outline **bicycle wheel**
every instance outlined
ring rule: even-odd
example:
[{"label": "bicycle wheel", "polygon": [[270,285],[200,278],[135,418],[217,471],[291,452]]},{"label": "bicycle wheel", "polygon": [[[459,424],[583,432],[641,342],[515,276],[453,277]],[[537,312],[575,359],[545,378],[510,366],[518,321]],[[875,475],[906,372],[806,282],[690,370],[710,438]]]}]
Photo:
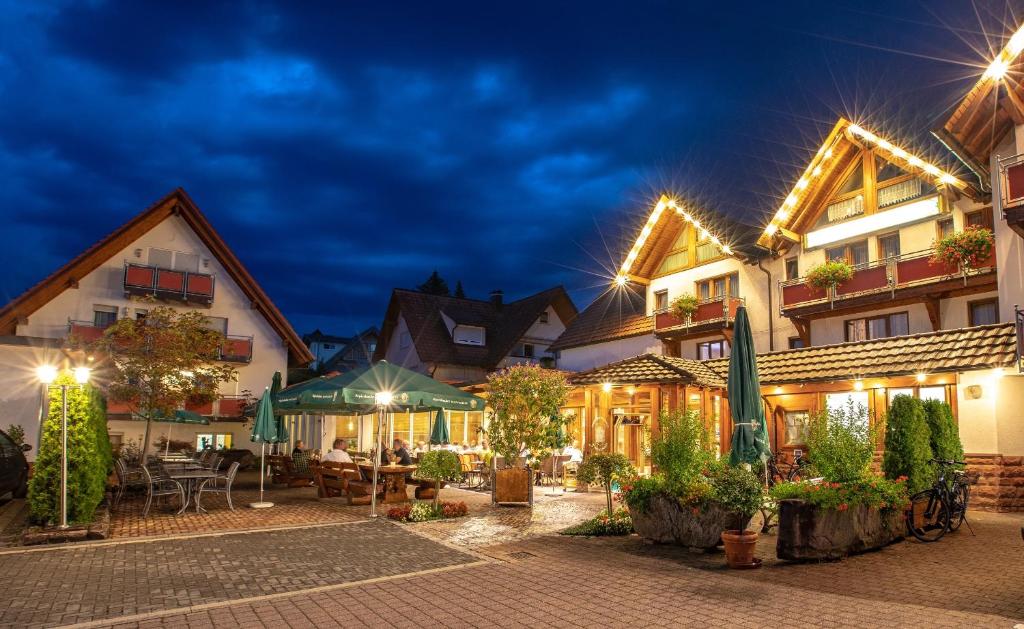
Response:
[{"label": "bicycle wheel", "polygon": [[923,542],[931,542],[938,541],[948,530],[950,522],[949,510],[948,506],[939,493],[934,490],[926,490],[911,496],[911,504],[906,517],[908,530],[914,537]]},{"label": "bicycle wheel", "polygon": [[956,486],[952,495],[952,506],[950,516],[950,524],[949,528],[952,532],[958,530],[966,518],[966,512],[968,507],[970,488],[968,484],[959,482]]}]

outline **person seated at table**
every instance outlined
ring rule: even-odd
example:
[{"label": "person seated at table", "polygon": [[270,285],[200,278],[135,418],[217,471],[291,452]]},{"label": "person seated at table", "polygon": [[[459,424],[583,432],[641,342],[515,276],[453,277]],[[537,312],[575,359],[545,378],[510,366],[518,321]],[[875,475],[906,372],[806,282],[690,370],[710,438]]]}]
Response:
[{"label": "person seated at table", "polygon": [[470,448],[468,442],[464,441],[460,444],[459,451],[461,453],[465,453],[470,451]]},{"label": "person seated at table", "polygon": [[304,442],[301,440],[296,440],[292,453],[293,458],[297,453],[304,453]]},{"label": "person seated at table", "polygon": [[575,463],[581,463],[583,459],[583,452],[577,447],[577,443],[575,441],[563,448],[561,454],[564,456],[571,456],[568,462]]},{"label": "person seated at table", "polygon": [[468,452],[473,453],[477,453],[481,452],[483,448],[479,443],[474,440],[470,444],[470,448],[469,446]]},{"label": "person seated at table", "polygon": [[381,465],[385,465],[389,464],[392,460],[394,454],[391,449],[388,448],[386,442],[382,440],[377,449],[379,453],[380,463]]},{"label": "person seated at table", "polygon": [[393,453],[399,465],[411,465],[412,463],[411,457],[404,443],[401,439],[395,439]]},{"label": "person seated at table", "polygon": [[428,447],[423,440],[418,441],[414,452],[419,453],[428,451]]},{"label": "person seated at table", "polygon": [[334,440],[332,448],[328,453],[323,456],[322,461],[327,462],[352,463],[353,461],[347,450],[348,450],[348,441],[344,439],[339,438]]},{"label": "person seated at table", "polygon": [[[303,450],[297,447],[293,451],[292,458],[294,470],[297,476],[310,476],[310,484],[313,484],[312,477],[312,471],[310,468],[310,456]],[[299,441],[296,444],[297,446],[303,442]]]}]

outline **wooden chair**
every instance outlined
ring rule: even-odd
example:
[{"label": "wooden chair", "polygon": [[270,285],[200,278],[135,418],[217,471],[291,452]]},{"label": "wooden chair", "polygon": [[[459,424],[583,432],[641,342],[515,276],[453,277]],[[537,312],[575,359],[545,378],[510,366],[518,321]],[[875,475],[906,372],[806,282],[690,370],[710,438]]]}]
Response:
[{"label": "wooden chair", "polygon": [[266,457],[271,469],[271,482],[275,484],[285,484],[290,487],[299,487],[308,486],[314,479],[314,474],[310,472],[306,474],[300,474],[296,472],[292,458],[287,455],[274,455]]},{"label": "wooden chair", "polygon": [[350,481],[362,479],[359,468],[355,463],[329,462],[323,462],[313,468],[318,488],[318,497],[323,498],[336,497],[347,495]]}]

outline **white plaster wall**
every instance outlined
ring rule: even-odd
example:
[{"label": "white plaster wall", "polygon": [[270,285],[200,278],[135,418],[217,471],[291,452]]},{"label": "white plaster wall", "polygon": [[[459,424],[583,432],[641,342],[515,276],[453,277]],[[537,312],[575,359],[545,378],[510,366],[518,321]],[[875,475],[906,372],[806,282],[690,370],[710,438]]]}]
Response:
[{"label": "white plaster wall", "polygon": [[[148,249],[152,247],[199,254],[201,272],[215,275],[215,291],[212,307],[197,309],[210,317],[226,317],[228,321],[228,335],[253,336],[252,363],[235,365],[239,381],[223,385],[220,393],[233,395],[247,389],[258,395],[270,384],[275,370],[287,375],[287,349],[283,340],[260,313],[250,307],[250,301],[204,244],[180,217],[171,216],[80,280],[78,289],[69,288],[31,315],[27,323],[18,326],[16,335],[50,338],[63,338],[68,332],[68,319],[92,322],[94,305],[118,306],[120,317],[135,316],[135,308],[152,309],[150,305],[126,297],[123,290],[124,262],[148,264]],[[135,257],[135,249],[142,249],[141,257]]]},{"label": "white plaster wall", "polygon": [[[422,373],[428,373],[428,368],[419,358],[407,324],[404,317],[400,315],[388,342],[385,358],[388,362]],[[409,335],[408,347],[402,347],[401,341],[403,335]]]},{"label": "white plaster wall", "polygon": [[1017,373],[1008,373],[1001,378],[997,378],[998,390],[995,401],[995,405],[997,425],[998,453],[1009,456],[1024,456],[1024,375]]},{"label": "white plaster wall", "polygon": [[0,381],[3,385],[0,389],[0,428],[6,432],[10,425],[19,425],[25,430],[25,442],[31,445],[32,449],[25,453],[28,460],[33,461],[37,454],[41,414],[45,403],[45,388],[39,383],[35,369],[42,364],[58,364],[61,354],[58,350],[10,345],[0,345]]},{"label": "white plaster wall", "polygon": [[991,157],[990,170],[992,174],[995,245],[998,280],[1000,319],[1004,321],[1014,321],[1015,305],[1024,308],[1024,239],[1011,230],[1003,218],[1000,187],[1002,183],[999,176],[998,159],[1024,153],[1024,125],[1017,125],[1013,133],[1009,133],[997,147]]},{"label": "white plaster wall", "polygon": [[[957,390],[958,417],[960,434],[965,453],[999,453],[997,422],[995,411],[999,398],[999,388],[1000,384],[992,370],[966,372],[960,374]],[[980,386],[981,396],[976,399],[968,399],[966,390],[972,386]]]},{"label": "white plaster wall", "polygon": [[[549,345],[555,341],[566,329],[566,324],[558,316],[555,310],[552,306],[548,306],[546,310],[548,317],[548,323],[542,323],[539,318],[533,323],[523,336],[522,342],[538,341],[537,344],[545,349]],[[538,353],[542,350],[538,346]]]},{"label": "white plaster wall", "polygon": [[622,360],[646,353],[662,354],[661,342],[651,334],[639,336],[562,350],[558,363],[559,369],[576,372],[589,370],[613,362]]}]

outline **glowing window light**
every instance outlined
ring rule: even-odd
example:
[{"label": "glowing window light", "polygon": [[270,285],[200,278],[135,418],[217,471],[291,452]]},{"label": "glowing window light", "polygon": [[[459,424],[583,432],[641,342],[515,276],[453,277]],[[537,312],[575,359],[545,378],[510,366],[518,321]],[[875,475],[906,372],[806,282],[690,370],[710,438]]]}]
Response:
[{"label": "glowing window light", "polygon": [[982,78],[985,79],[1000,80],[1005,77],[1009,69],[1009,63],[1001,54],[993,60],[984,73]]},{"label": "glowing window light", "polygon": [[822,228],[805,234],[806,246],[812,248],[824,246],[850,238],[905,224],[926,218],[939,215],[940,211],[938,196],[934,196],[898,206],[890,209]]}]

